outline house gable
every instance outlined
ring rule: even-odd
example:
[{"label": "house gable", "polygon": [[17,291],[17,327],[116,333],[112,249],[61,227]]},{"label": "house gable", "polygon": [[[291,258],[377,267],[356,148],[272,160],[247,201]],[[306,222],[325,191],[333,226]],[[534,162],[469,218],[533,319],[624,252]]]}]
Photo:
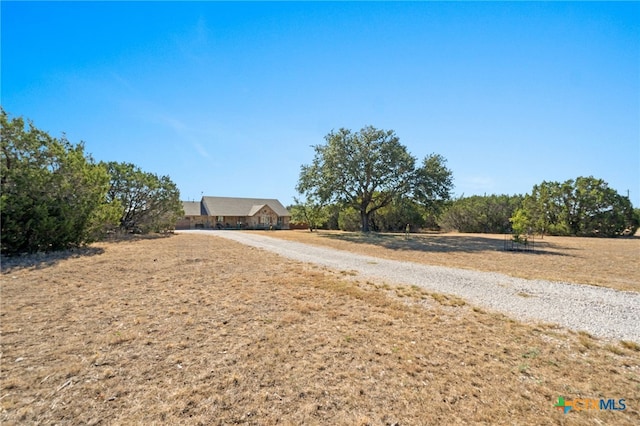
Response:
[{"label": "house gable", "polygon": [[253,216],[266,206],[268,206],[265,204],[261,204],[263,205],[256,205],[252,206],[251,210],[248,212],[247,216]]}]

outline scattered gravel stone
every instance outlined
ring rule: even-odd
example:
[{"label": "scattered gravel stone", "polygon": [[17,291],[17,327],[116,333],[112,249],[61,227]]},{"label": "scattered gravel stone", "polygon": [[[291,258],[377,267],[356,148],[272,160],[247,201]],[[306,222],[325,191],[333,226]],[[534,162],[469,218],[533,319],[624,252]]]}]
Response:
[{"label": "scattered gravel stone", "polygon": [[585,331],[597,337],[635,341],[640,343],[640,293],[616,290],[597,286],[510,277],[503,274],[434,266],[379,258],[273,238],[257,234],[228,231],[196,231],[181,231],[179,232],[207,234],[236,241],[246,245],[270,251],[291,259],[321,265],[336,270],[358,271],[359,276],[367,279],[399,284],[417,285],[430,291],[457,296],[474,305],[501,312],[515,319],[541,321],[555,323],[576,331]]}]

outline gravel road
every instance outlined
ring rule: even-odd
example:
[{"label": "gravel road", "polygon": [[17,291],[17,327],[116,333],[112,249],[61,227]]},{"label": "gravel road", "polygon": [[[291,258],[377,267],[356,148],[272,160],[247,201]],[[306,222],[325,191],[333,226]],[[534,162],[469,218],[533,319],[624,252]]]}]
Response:
[{"label": "gravel road", "polygon": [[550,322],[578,331],[585,331],[597,337],[635,341],[640,344],[640,293],[620,291],[596,286],[516,278],[502,274],[426,265],[410,262],[390,260],[305,244],[287,241],[258,234],[229,231],[178,231],[185,233],[198,233],[226,238],[247,245],[270,251],[291,259],[321,265],[336,270],[357,271],[359,277],[376,281],[420,286],[430,291],[458,296],[473,305],[501,312],[515,319]]}]

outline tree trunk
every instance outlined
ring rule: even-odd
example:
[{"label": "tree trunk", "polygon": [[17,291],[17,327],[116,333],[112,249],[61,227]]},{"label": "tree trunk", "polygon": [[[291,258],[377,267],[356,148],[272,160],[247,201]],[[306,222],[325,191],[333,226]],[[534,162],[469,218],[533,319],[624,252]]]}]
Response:
[{"label": "tree trunk", "polygon": [[360,214],[361,212],[361,231],[365,233],[370,231],[369,226],[369,215],[366,211],[366,209],[361,209]]}]

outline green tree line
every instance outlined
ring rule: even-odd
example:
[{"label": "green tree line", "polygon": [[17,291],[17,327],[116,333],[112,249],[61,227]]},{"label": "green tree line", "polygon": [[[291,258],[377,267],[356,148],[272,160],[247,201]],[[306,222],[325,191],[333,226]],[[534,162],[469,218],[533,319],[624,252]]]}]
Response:
[{"label": "green tree line", "polygon": [[0,107],[0,240],[1,252],[8,255],[59,250],[80,246],[101,239],[110,231],[137,232],[162,231],[172,229],[182,212],[178,189],[167,176],[160,177],[142,171],[134,165],[125,163],[97,163],[86,153],[84,143],[73,144],[64,137],[55,138],[20,117],[12,118]]},{"label": "green tree line", "polygon": [[[406,224],[410,224],[412,230],[421,229],[440,231],[454,231],[468,233],[507,233],[570,236],[587,236],[614,237],[624,235],[633,235],[637,230],[640,223],[640,209],[630,209],[625,197],[619,198],[620,204],[607,210],[592,210],[591,212],[564,204],[547,206],[537,202],[533,195],[493,195],[461,197],[450,201],[442,206],[439,214],[435,215],[430,210],[410,199],[404,199],[392,202],[372,215],[370,219],[370,229],[383,232],[401,232],[405,230]],[[311,223],[315,229],[322,228],[349,231],[361,231],[359,212],[352,207],[333,204],[322,206],[306,206],[314,215],[313,223],[299,210],[303,207],[299,204],[294,204],[290,208],[293,223]]]},{"label": "green tree line", "polygon": [[325,144],[313,146],[315,153],[312,164],[302,165],[297,190],[303,198],[290,207],[293,222],[309,224],[311,229],[321,227],[351,231],[403,231],[408,223],[412,229],[421,228],[451,230],[474,233],[531,233],[557,235],[610,237],[634,234],[640,222],[640,211],[633,208],[629,199],[612,190],[604,180],[591,177],[580,177],[563,182],[544,182],[534,186],[529,195],[493,195],[462,197],[452,200],[453,174],[446,166],[446,159],[438,154],[429,155],[420,163],[410,154],[392,130],[382,130],[369,126],[357,132],[345,129],[330,132],[325,138]]}]

